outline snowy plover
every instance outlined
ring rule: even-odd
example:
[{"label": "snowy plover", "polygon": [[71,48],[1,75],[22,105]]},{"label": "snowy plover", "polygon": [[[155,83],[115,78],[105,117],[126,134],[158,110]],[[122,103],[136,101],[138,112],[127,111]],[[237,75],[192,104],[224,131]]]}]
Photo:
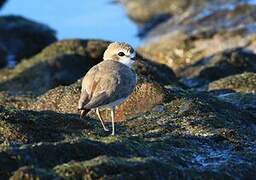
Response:
[{"label": "snowy plover", "polygon": [[81,117],[85,116],[91,109],[95,109],[98,116],[105,131],[109,131],[105,126],[101,117],[99,109],[103,108],[107,108],[111,109],[112,131],[112,135],[116,134],[114,125],[115,119],[114,115],[115,113],[115,107],[125,101],[128,97],[133,91],[136,85],[136,76],[135,72],[131,69],[131,65],[135,62],[135,58],[136,54],[133,48],[129,44],[116,42],[110,44],[104,54],[103,61],[90,69],[85,76],[82,82],[82,87],[81,94],[78,105],[78,109],[81,110]]}]

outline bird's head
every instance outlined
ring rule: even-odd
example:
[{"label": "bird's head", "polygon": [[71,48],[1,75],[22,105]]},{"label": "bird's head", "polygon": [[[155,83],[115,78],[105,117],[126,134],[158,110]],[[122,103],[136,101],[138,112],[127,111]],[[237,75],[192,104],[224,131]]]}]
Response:
[{"label": "bird's head", "polygon": [[109,45],[104,54],[103,60],[112,60],[117,61],[126,65],[130,67],[136,60],[136,53],[132,46],[126,43],[116,42],[114,42]]}]

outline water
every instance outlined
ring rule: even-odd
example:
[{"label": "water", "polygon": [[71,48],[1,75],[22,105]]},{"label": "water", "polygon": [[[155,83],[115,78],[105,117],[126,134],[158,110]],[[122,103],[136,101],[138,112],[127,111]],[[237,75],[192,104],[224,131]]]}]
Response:
[{"label": "water", "polygon": [[136,36],[137,32],[137,26],[126,16],[125,11],[121,6],[113,3],[109,0],[75,0],[71,1],[55,0],[48,1],[42,0],[10,0],[3,8],[0,12],[1,15],[6,15],[10,14],[21,15],[25,17],[48,25],[52,28],[56,30],[58,39],[63,39],[78,38],[89,39],[87,38],[101,39],[115,41],[125,41],[136,47],[139,43],[139,38]]}]

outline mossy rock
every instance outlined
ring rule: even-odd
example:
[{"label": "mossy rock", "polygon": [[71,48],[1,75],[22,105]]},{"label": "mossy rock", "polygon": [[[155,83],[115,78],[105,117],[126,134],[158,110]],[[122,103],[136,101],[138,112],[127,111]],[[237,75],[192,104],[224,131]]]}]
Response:
[{"label": "mossy rock", "polygon": [[160,84],[165,85],[175,84],[177,83],[177,79],[172,69],[163,64],[158,63],[145,58],[139,54],[137,54],[137,58],[138,58],[136,62],[133,66],[133,68],[137,75],[139,84],[140,83],[145,82],[156,82]]},{"label": "mossy rock", "polygon": [[[167,93],[163,87],[159,84],[155,83],[142,83],[137,85],[134,91],[125,102],[117,107],[115,113],[115,117],[116,121],[123,121],[131,118],[140,114],[148,111],[152,111],[157,105],[161,105],[167,98]],[[104,121],[111,121],[110,111],[108,110],[102,110],[104,111],[100,113]]]},{"label": "mossy rock", "polygon": [[1,135],[0,140],[0,144],[5,143],[11,142],[22,143],[28,143],[44,141],[54,141],[63,140],[70,135],[71,136],[76,134],[76,138],[80,136],[82,132],[80,130],[88,128],[88,125],[80,120],[78,116],[64,115],[49,111],[47,112],[26,111],[22,111],[14,108],[5,108],[2,106],[0,106],[0,133]]},{"label": "mossy rock", "polygon": [[78,114],[78,102],[80,97],[82,80],[81,79],[76,82],[68,86],[60,86],[53,89],[38,97],[36,101],[35,102],[30,104],[27,108],[34,110],[42,111],[43,110],[49,110],[61,113],[74,113]]},{"label": "mossy rock", "polygon": [[[163,103],[167,96],[167,94],[163,87],[159,84],[155,82],[145,82],[137,85],[135,90],[125,102],[121,105],[117,107],[116,112],[116,121],[122,121],[128,119],[135,115],[148,111],[152,110],[156,105]],[[49,110],[61,113],[73,113],[78,114],[77,106],[80,95],[81,83],[81,79],[75,83],[69,86],[61,86],[49,91],[45,94],[39,97],[37,101],[32,103],[24,108],[28,108],[32,110]],[[106,121],[110,121],[109,111],[101,112],[102,116]]]},{"label": "mossy rock", "polygon": [[29,106],[34,100],[31,96],[13,96],[9,94],[10,93],[4,91],[0,91],[0,105],[8,107],[15,107],[19,109],[23,109]]},{"label": "mossy rock", "polygon": [[28,58],[38,53],[45,47],[57,40],[55,36],[55,31],[47,26],[33,21],[20,16],[9,15],[11,16],[0,16],[0,41],[3,46],[8,50],[8,54],[14,56],[15,60],[19,61],[24,58]]},{"label": "mossy rock", "polygon": [[0,46],[0,68],[3,68],[7,63],[7,51],[1,44]]},{"label": "mossy rock", "polygon": [[98,157],[88,161],[80,162],[72,162],[61,165],[54,168],[54,170],[57,174],[65,179],[78,179],[76,178],[83,179],[103,179],[107,177],[111,179],[129,178],[130,179],[143,178],[152,179],[156,179],[159,177],[168,177],[168,170],[167,165],[164,165],[156,159],[152,158],[123,158],[103,156]]},{"label": "mossy rock", "polygon": [[50,172],[44,169],[32,167],[24,166],[15,171],[13,176],[11,176],[10,180],[30,180],[41,179],[48,180],[55,179],[60,179],[60,177],[58,178],[58,177],[54,172]]},{"label": "mossy rock", "polygon": [[71,84],[84,75],[91,67],[97,63],[102,60],[103,54],[109,43],[109,42],[97,40],[64,40],[53,44],[46,48],[40,53],[33,57],[18,64],[15,69],[11,70],[5,69],[0,72],[1,76],[0,79],[0,91],[7,91],[12,94],[24,95],[25,94],[31,94],[35,96],[41,95],[48,90],[61,85],[67,85]]},{"label": "mossy rock", "polygon": [[[215,179],[220,177],[231,178],[249,178],[255,176],[255,133],[250,114],[205,93],[181,90],[169,90],[169,100],[163,104],[163,111],[145,113],[128,121],[117,124],[117,135],[113,137],[104,132],[99,122],[89,118],[81,125],[78,115],[59,114],[47,111],[43,112],[24,111],[1,107],[0,118],[2,124],[7,124],[1,132],[5,137],[15,130],[24,136],[26,141],[21,141],[20,136],[16,136],[1,144],[0,161],[5,171],[5,177],[18,170],[15,174],[27,174],[32,177],[51,175],[56,175],[66,179],[70,178],[97,177],[105,179],[112,178],[139,177],[149,174],[159,177],[191,178],[200,179],[211,178]],[[35,168],[26,170],[17,168],[24,166]],[[14,164],[18,164],[12,168],[7,168]],[[29,144],[22,144],[22,142],[29,142]],[[16,124],[10,128],[11,124]]]},{"label": "mossy rock", "polygon": [[[245,73],[229,76],[213,82],[209,84],[209,89],[210,91],[215,90],[229,90],[237,92],[246,93],[256,93],[256,73],[251,72],[245,72]],[[255,70],[254,72],[256,72],[256,67]],[[254,59],[250,60],[253,61],[253,60]]]}]

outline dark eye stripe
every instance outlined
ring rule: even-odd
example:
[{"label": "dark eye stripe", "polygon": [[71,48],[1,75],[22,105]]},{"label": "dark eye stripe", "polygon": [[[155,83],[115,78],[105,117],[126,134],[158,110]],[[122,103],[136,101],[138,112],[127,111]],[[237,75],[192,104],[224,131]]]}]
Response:
[{"label": "dark eye stripe", "polygon": [[119,52],[118,55],[120,56],[124,56],[126,55],[122,52]]}]

